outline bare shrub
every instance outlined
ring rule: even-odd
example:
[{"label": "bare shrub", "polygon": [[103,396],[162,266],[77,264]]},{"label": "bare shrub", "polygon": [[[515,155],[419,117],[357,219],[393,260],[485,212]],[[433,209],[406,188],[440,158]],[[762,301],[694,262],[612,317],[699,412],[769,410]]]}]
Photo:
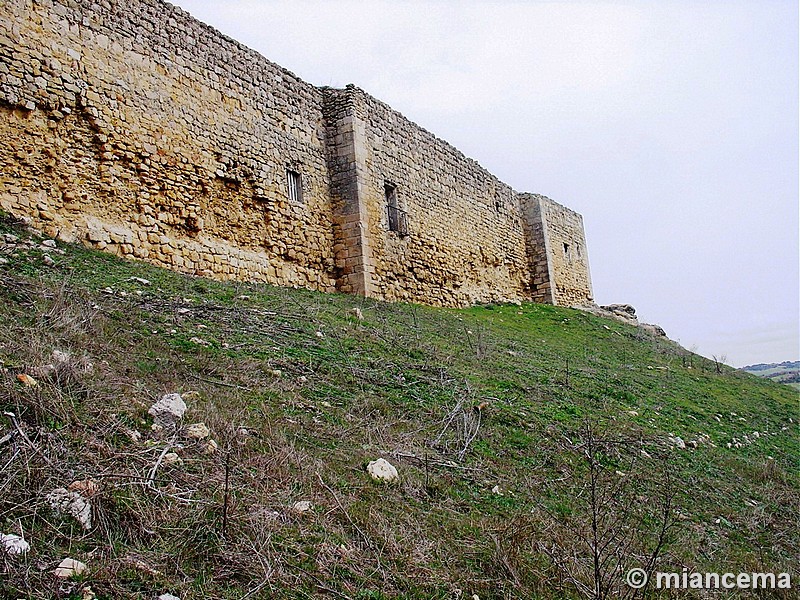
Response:
[{"label": "bare shrub", "polygon": [[549,500],[542,503],[539,510],[542,529],[536,548],[548,557],[567,587],[572,587],[587,599],[626,598],[639,598],[644,591],[627,586],[624,577],[629,568],[641,568],[650,576],[670,544],[672,532],[677,522],[674,502],[677,490],[665,461],[660,462],[643,458],[641,442],[600,428],[597,424],[586,422],[575,441],[564,448],[579,459],[575,478],[565,478],[549,485]]}]

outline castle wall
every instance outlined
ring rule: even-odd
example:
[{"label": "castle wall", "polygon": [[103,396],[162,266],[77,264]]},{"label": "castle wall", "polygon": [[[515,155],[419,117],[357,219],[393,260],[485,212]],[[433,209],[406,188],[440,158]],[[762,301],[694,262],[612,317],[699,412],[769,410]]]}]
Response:
[{"label": "castle wall", "polygon": [[565,305],[588,300],[591,292],[581,216],[543,197],[517,193],[471,159],[358,88],[316,88],[162,0],[5,0],[0,15],[0,208],[32,219],[33,225],[54,236],[186,272],[224,279],[252,280],[438,305],[459,306],[477,302],[534,300]]},{"label": "castle wall", "polygon": [[[391,300],[423,300],[429,304],[464,305],[476,302],[519,300],[529,299],[528,265],[521,213],[513,190],[456,149],[408,120],[385,104],[359,90],[354,90],[357,116],[365,125],[367,209],[366,223],[371,239],[372,292],[375,296]],[[408,236],[390,229],[385,190],[387,184],[395,188],[399,207],[407,216]]]},{"label": "castle wall", "polygon": [[[84,0],[66,2],[7,0],[0,18],[0,204],[5,210],[32,216],[36,225],[65,239],[78,239],[99,248],[189,272],[332,290],[335,283],[332,214],[321,91],[170,5],[154,0],[101,3]],[[286,180],[286,167],[301,173],[302,202],[290,202]]]},{"label": "castle wall", "polygon": [[533,279],[533,291],[532,298],[537,301],[566,306],[593,303],[593,296],[582,216],[544,196],[533,194],[520,194],[521,204],[525,213],[531,252],[531,275]]}]

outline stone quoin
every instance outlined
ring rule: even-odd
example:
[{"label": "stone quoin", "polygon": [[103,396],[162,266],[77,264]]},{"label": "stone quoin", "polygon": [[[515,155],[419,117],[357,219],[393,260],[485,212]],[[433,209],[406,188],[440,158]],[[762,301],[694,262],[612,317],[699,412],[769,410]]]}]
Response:
[{"label": "stone quoin", "polygon": [[585,304],[593,301],[582,216],[543,196],[516,192],[464,154],[360,89],[315,87],[168,3],[151,0],[5,0],[0,19],[0,206],[51,236],[198,275],[353,293],[384,300],[458,306],[481,302],[537,301],[561,305]]}]

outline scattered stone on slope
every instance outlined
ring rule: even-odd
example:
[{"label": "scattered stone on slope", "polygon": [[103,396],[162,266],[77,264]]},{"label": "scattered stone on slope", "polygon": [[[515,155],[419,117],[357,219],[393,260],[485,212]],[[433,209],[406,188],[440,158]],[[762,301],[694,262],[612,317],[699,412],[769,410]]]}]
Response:
[{"label": "scattered stone on slope", "polygon": [[23,386],[28,387],[34,387],[38,386],[38,381],[31,376],[23,373],[17,375],[17,379]]},{"label": "scattered stone on slope", "polygon": [[654,324],[642,323],[641,322],[640,327],[652,335],[658,337],[668,337],[664,329],[658,325]]},{"label": "scattered stone on slope", "polygon": [[636,310],[632,305],[628,304],[612,304],[608,305],[601,305],[600,308],[612,312],[617,313],[621,315],[626,315],[630,318],[636,318]]},{"label": "scattered stone on slope", "polygon": [[148,412],[154,419],[154,424],[166,428],[174,428],[187,409],[186,405],[180,394],[176,393],[171,393],[165,395],[158,401],[151,406]]},{"label": "scattered stone on slope", "polygon": [[49,493],[46,499],[52,510],[64,514],[69,514],[77,520],[85,530],[91,529],[92,520],[91,507],[90,501],[77,491],[70,491],[64,488],[56,488]]},{"label": "scattered stone on slope", "polygon": [[351,308],[348,312],[352,315],[359,321],[365,320],[362,312],[360,308],[358,307],[353,307],[355,308]]},{"label": "scattered stone on slope", "polygon": [[396,468],[383,458],[378,459],[370,462],[367,466],[367,471],[374,480],[390,483],[399,479],[399,475]]},{"label": "scattered stone on slope", "polygon": [[161,460],[164,465],[182,464],[182,460],[177,453],[173,452],[168,452],[170,453],[165,454],[163,459]]},{"label": "scattered stone on slope", "polygon": [[642,323],[637,318],[635,308],[629,304],[613,304],[600,306],[592,304],[590,305],[575,305],[571,307],[597,316],[614,319],[639,328],[646,332],[658,337],[667,337],[665,331],[659,326],[654,324]]},{"label": "scattered stone on slope", "polygon": [[293,513],[300,516],[312,510],[313,508],[313,503],[308,500],[302,500],[294,503],[291,509]]},{"label": "scattered stone on slope", "polygon": [[206,439],[200,443],[200,449],[202,453],[208,455],[213,454],[217,452],[219,447],[217,442],[212,439]]},{"label": "scattered stone on slope", "polygon": [[674,446],[680,449],[686,449],[686,444],[682,438],[671,433],[669,435],[669,442]]},{"label": "scattered stone on slope", "polygon": [[81,600],[96,600],[97,596],[91,588],[90,586],[85,586],[80,589],[81,596]]},{"label": "scattered stone on slope", "polygon": [[180,598],[169,593],[164,593],[166,594],[161,594],[158,598],[158,600],[180,600]]},{"label": "scattered stone on slope", "polygon": [[30,548],[29,543],[23,538],[15,534],[0,534],[0,545],[5,551],[9,555],[13,556],[27,553]]},{"label": "scattered stone on slope", "polygon": [[201,440],[210,437],[210,429],[202,422],[189,425],[186,430],[185,434],[187,438],[197,440]]},{"label": "scattered stone on slope", "polygon": [[68,579],[74,576],[79,576],[88,569],[86,564],[80,561],[67,557],[62,560],[58,567],[54,570],[54,575],[59,578]]}]

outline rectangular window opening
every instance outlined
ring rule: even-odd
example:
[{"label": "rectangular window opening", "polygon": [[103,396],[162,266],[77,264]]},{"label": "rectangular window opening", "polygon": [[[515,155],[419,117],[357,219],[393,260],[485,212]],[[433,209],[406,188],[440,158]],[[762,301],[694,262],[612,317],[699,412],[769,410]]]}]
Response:
[{"label": "rectangular window opening", "polygon": [[571,262],[571,258],[570,245],[567,243],[563,243],[564,255],[565,259],[568,263]]},{"label": "rectangular window opening", "polygon": [[388,223],[390,231],[394,231],[403,236],[408,234],[408,223],[407,214],[399,205],[397,193],[397,187],[389,182],[385,182],[384,186],[385,198],[387,209]]},{"label": "rectangular window opening", "polygon": [[290,202],[302,203],[303,199],[302,181],[300,173],[291,169],[287,169],[286,173],[287,175],[287,179],[288,195]]}]

